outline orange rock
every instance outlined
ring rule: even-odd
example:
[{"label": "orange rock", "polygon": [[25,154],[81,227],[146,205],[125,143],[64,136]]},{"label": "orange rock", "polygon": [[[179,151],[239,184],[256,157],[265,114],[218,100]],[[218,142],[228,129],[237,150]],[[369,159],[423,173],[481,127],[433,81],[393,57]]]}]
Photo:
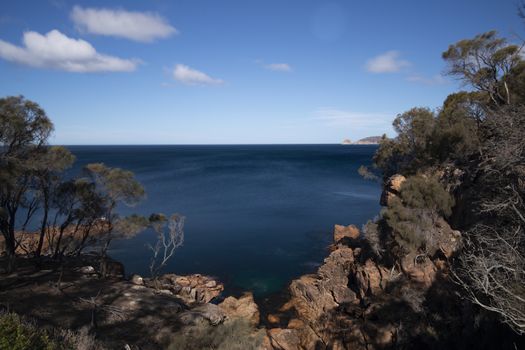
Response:
[{"label": "orange rock", "polygon": [[252,293],[246,293],[238,299],[234,297],[228,297],[221,303],[217,305],[221,308],[229,318],[242,318],[248,320],[252,325],[257,326],[259,322],[259,318],[260,316],[257,304],[254,301]]},{"label": "orange rock", "polygon": [[304,322],[298,319],[294,319],[296,318],[290,320],[287,326],[287,328],[294,329],[303,329],[305,326]]},{"label": "orange rock", "polygon": [[402,184],[406,179],[403,175],[396,174],[389,178],[389,179],[385,185],[384,184],[384,189],[381,196],[380,204],[384,206],[389,206],[393,198],[394,198],[398,195],[401,188]]},{"label": "orange rock", "polygon": [[269,314],[267,317],[268,322],[275,324],[279,323],[280,321],[280,320],[279,316],[278,316],[274,314]]},{"label": "orange rock", "polygon": [[340,241],[344,238],[348,238],[355,239],[359,238],[360,234],[359,230],[356,226],[352,225],[347,226],[339,225],[335,225],[334,228],[334,242],[336,243]]}]

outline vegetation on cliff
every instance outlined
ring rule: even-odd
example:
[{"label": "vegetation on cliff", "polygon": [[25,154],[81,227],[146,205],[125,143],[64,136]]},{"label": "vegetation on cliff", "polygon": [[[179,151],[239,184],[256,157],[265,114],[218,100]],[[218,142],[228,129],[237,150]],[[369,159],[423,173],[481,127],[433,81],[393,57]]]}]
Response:
[{"label": "vegetation on cliff", "polygon": [[385,247],[393,239],[402,250],[394,259],[398,259],[412,251],[432,258],[438,249],[431,228],[439,217],[443,217],[454,227],[462,231],[463,247],[450,262],[455,281],[460,285],[464,296],[482,308],[495,313],[517,333],[525,333],[525,144],[525,97],[523,87],[525,80],[525,63],[519,46],[510,44],[492,31],[453,44],[443,54],[450,75],[461,80],[468,89],[449,95],[439,110],[433,111],[427,108],[414,108],[398,116],[393,123],[397,138],[382,140],[374,159],[376,166],[383,173],[385,180],[398,173],[407,178],[382,213],[380,226],[388,232],[381,242]]}]

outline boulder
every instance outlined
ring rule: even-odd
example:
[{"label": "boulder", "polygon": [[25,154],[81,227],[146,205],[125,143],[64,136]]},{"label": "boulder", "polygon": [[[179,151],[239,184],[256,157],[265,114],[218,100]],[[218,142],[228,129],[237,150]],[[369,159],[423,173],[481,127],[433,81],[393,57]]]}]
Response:
[{"label": "boulder", "polygon": [[351,286],[353,290],[357,292],[358,297],[362,299],[368,296],[379,295],[386,287],[390,273],[385,267],[377,264],[370,259],[369,259],[363,264],[355,265],[351,272],[352,276],[352,281]]},{"label": "boulder", "polygon": [[85,274],[95,274],[96,272],[95,268],[92,266],[82,266],[79,270],[80,273]]},{"label": "boulder", "polygon": [[401,259],[400,265],[403,272],[409,279],[425,287],[430,287],[433,283],[435,279],[437,269],[433,262],[428,258],[424,256],[418,256],[413,253],[407,255]]},{"label": "boulder", "polygon": [[280,321],[280,317],[277,315],[273,314],[269,314],[267,317],[267,321],[270,323],[274,324],[278,324]]},{"label": "boulder", "polygon": [[224,313],[229,319],[237,318],[241,318],[246,320],[254,326],[258,326],[260,316],[257,304],[254,301],[252,293],[246,293],[239,298],[232,297],[228,297],[221,303],[218,306]]},{"label": "boulder", "polygon": [[380,200],[380,204],[383,206],[389,206],[392,199],[398,195],[400,190],[403,183],[406,179],[403,175],[395,174],[388,179],[384,187]]},{"label": "boulder", "polygon": [[139,285],[144,285],[144,280],[140,275],[134,274],[133,274],[130,279],[130,281],[132,284]]},{"label": "boulder", "polygon": [[170,290],[175,295],[189,304],[196,303],[208,303],[222,293],[224,286],[211,277],[198,274],[184,276],[180,276],[173,274],[166,274],[159,277],[157,281],[151,280],[145,280],[146,285],[153,288]]},{"label": "boulder", "polygon": [[206,303],[193,308],[180,314],[179,316],[179,320],[182,324],[189,325],[195,324],[204,320],[208,321],[212,325],[218,325],[224,321],[226,317],[225,312],[219,306],[212,304]]},{"label": "boulder", "polygon": [[342,240],[346,238],[347,239],[358,239],[360,235],[360,231],[359,230],[356,226],[352,225],[345,226],[341,225],[335,225],[334,228],[334,241],[336,244]]},{"label": "boulder", "polygon": [[324,264],[318,269],[318,274],[301,276],[299,279],[292,281],[290,286],[291,298],[291,302],[300,319],[314,321],[343,303],[350,303],[356,301],[356,296],[354,292],[348,288],[348,276],[354,259],[352,249],[347,247],[343,247],[333,252],[325,259]]},{"label": "boulder", "polygon": [[275,328],[268,330],[268,336],[272,345],[274,349],[283,350],[297,350],[301,349],[300,344],[300,339],[297,330],[289,329]]}]

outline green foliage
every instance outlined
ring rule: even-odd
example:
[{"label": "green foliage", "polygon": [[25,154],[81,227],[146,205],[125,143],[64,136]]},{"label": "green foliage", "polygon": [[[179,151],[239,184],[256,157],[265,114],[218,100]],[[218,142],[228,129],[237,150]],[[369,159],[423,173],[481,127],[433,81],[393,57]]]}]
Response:
[{"label": "green foliage", "polygon": [[399,196],[392,199],[389,206],[383,210],[382,215],[386,222],[393,232],[394,238],[400,247],[406,252],[416,252],[422,250],[430,252],[436,249],[431,244],[435,220],[438,215],[442,215],[447,216],[451,214],[451,210],[454,202],[452,197],[435,178],[429,178],[421,176],[411,176],[402,184]]},{"label": "green foliage", "polygon": [[95,183],[100,191],[104,193],[112,203],[122,202],[129,206],[135,205],[145,197],[145,191],[142,185],[135,178],[133,172],[117,168],[110,168],[101,163],[94,163],[86,165],[85,169],[88,175]]},{"label": "green foliage", "polygon": [[448,73],[480,91],[487,93],[494,105],[510,104],[512,100],[512,94],[506,83],[507,77],[517,65],[521,62],[520,47],[516,45],[509,45],[505,39],[497,37],[497,31],[491,31],[477,35],[474,38],[461,40],[454,44],[449,46],[448,50],[441,55],[448,65]]},{"label": "green foliage", "polygon": [[61,348],[56,343],[51,340],[46,332],[38,329],[33,325],[22,320],[18,315],[11,313],[0,314],[0,350],[52,350]]},{"label": "green foliage", "polygon": [[384,244],[383,240],[381,236],[381,231],[378,222],[370,220],[363,226],[362,230],[364,234],[364,238],[368,243],[373,252],[377,257],[381,257],[384,251]]},{"label": "green foliage", "polygon": [[478,152],[480,147],[479,125],[483,114],[479,109],[479,104],[482,97],[477,93],[460,92],[449,95],[445,101],[437,117],[432,137],[432,146],[430,153],[441,163],[451,160],[459,161],[463,163]]},{"label": "green foliage", "polygon": [[254,330],[245,320],[239,319],[235,319],[213,327],[207,322],[201,323],[184,330],[176,334],[172,337],[172,341],[168,349],[173,350],[212,349],[217,350],[254,350],[258,349],[262,343],[263,336],[263,332]]},{"label": "green foliage", "polygon": [[394,128],[398,135],[395,139],[389,139],[383,138],[380,142],[380,146],[374,157],[374,161],[377,167],[382,171],[384,176],[388,177],[396,173],[412,174],[416,172],[420,167],[429,165],[433,163],[434,159],[429,151],[431,142],[431,137],[435,124],[435,117],[433,112],[426,108],[414,108],[406,112],[397,116],[393,123]]},{"label": "green foliage", "polygon": [[435,177],[411,176],[404,181],[401,187],[400,194],[401,199],[404,205],[413,209],[426,209],[443,216],[449,216],[454,202],[452,197],[444,188]]}]

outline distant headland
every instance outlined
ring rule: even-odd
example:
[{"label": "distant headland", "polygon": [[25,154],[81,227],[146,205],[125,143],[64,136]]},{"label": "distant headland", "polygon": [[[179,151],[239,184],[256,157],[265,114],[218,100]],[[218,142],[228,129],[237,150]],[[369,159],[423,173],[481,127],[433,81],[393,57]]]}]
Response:
[{"label": "distant headland", "polygon": [[380,136],[372,136],[364,138],[363,138],[355,142],[353,142],[349,139],[346,139],[342,141],[342,144],[345,145],[366,145],[379,144],[380,141],[382,137]]}]

